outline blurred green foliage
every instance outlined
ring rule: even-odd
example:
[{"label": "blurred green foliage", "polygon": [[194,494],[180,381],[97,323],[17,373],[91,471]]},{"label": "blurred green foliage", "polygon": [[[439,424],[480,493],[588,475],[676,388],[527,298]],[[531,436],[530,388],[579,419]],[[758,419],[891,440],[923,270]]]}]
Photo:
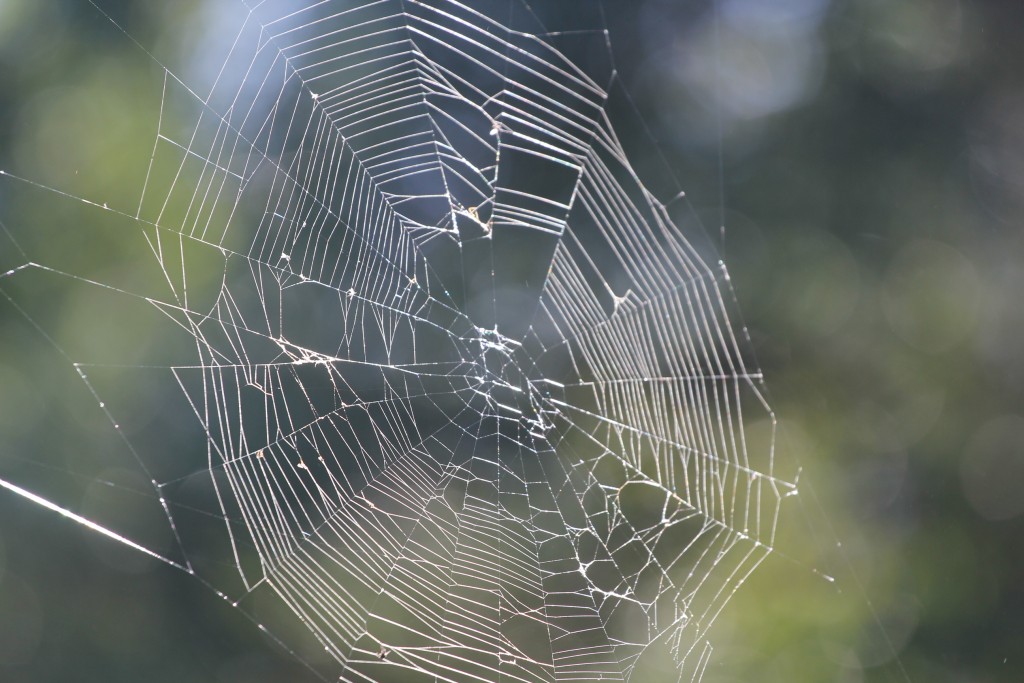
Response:
[{"label": "blurred green foliage", "polygon": [[[1007,682],[1024,680],[1024,419],[1024,306],[1024,125],[1024,4],[949,0],[787,0],[776,3],[721,0],[713,23],[707,3],[651,0],[606,5],[619,74],[649,128],[618,129],[630,150],[657,149],[664,158],[632,159],[662,199],[681,187],[724,256],[780,423],[777,460],[800,474],[801,494],[784,505],[777,547],[720,616],[706,681],[866,681]],[[298,681],[312,678],[261,637],[242,615],[183,574],[146,560],[0,492],[0,681]],[[138,200],[163,74],[87,2],[0,0],[0,169],[72,194],[123,208]],[[34,271],[0,280],[0,477],[26,482],[54,496],[113,480],[128,491],[146,487],[105,459],[118,442],[71,367],[19,313],[19,305],[60,345],[88,357],[110,352],[129,365],[143,365],[154,345],[170,345],[145,309]],[[124,222],[25,183],[0,176],[0,219],[26,253],[62,270],[144,291]],[[217,38],[213,11],[198,3],[102,3],[140,43],[180,57]],[[125,425],[167,422],[167,449],[176,448],[175,409],[142,403]],[[0,271],[27,261],[0,233]]]}]

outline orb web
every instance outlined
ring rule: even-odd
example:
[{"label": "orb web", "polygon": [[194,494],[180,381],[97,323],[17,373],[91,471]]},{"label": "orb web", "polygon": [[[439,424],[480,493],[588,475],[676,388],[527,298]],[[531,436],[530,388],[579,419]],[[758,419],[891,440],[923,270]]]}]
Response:
[{"label": "orb web", "polygon": [[[121,283],[102,283],[116,294],[142,299],[189,349],[190,361],[147,360],[148,378],[174,386],[194,414],[207,450],[168,457],[128,445],[152,485],[172,540],[158,556],[188,571],[243,608],[255,593],[267,594],[324,649],[314,667],[327,678],[350,681],[642,680],[652,674],[697,681],[709,660],[708,630],[719,611],[771,549],[781,499],[796,487],[775,475],[771,443],[748,447],[743,425],[772,415],[759,390],[761,379],[731,321],[728,273],[645,187],[628,160],[607,112],[618,75],[597,5],[582,27],[554,25],[524,3],[386,0],[368,3],[269,1],[238,6],[224,40],[225,59],[208,91],[195,87],[150,55],[163,71],[159,114],[137,206],[122,209],[79,198],[143,236],[161,288],[143,292]],[[37,272],[98,284],[25,257],[4,279]],[[70,358],[99,402],[99,365]]]}]

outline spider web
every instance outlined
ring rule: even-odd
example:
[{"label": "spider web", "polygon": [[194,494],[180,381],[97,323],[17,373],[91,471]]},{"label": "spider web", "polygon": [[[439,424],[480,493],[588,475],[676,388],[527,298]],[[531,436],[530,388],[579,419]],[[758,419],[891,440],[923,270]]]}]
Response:
[{"label": "spider web", "polygon": [[[149,482],[168,538],[162,551],[76,512],[4,479],[0,484],[195,575],[243,609],[257,592],[276,595],[281,625],[293,619],[323,647],[322,676],[349,681],[641,680],[652,673],[697,681],[709,661],[708,629],[726,602],[771,550],[781,501],[797,487],[775,475],[772,443],[748,447],[743,425],[753,417],[773,419],[759,389],[761,378],[730,323],[728,273],[644,186],[629,162],[608,114],[618,79],[598,5],[585,5],[594,26],[557,26],[520,3],[393,0],[366,3],[269,1],[239,6],[224,63],[209,91],[195,89],[151,55],[163,74],[156,131],[137,206],[122,209],[72,196],[144,238],[160,286],[102,282],[34,260],[7,234],[23,258],[2,280],[43,273],[101,287],[156,312],[176,344],[170,358],[129,365],[183,397],[204,435],[206,453],[126,447]],[[105,364],[69,355],[80,377],[119,431],[115,404],[101,399]],[[261,617],[271,632],[288,629]],[[7,180],[37,184],[6,171]]]}]

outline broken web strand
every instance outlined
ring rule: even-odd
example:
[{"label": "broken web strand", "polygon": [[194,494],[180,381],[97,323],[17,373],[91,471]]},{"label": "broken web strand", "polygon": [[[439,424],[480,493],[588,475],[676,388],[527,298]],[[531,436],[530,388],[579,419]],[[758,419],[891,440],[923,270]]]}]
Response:
[{"label": "broken web strand", "polygon": [[[164,310],[186,316],[174,320],[193,329],[202,364],[193,368],[177,367],[174,373],[207,430],[211,470],[235,471],[220,503],[232,497],[248,508],[243,525],[263,556],[262,577],[250,580],[236,558],[248,591],[272,578],[274,588],[328,648],[343,654],[339,641],[360,633],[359,618],[351,635],[323,622],[345,622],[354,612],[374,613],[375,606],[355,608],[345,602],[353,596],[330,595],[339,586],[318,583],[317,570],[285,565],[289,558],[307,552],[303,547],[322,542],[334,551],[342,532],[331,542],[313,538],[334,516],[352,514],[343,532],[358,537],[363,524],[377,532],[389,525],[398,529],[382,537],[392,544],[394,533],[405,540],[396,549],[390,569],[374,587],[396,585],[399,574],[415,575],[401,565],[418,546],[414,537],[429,525],[443,530],[440,518],[425,517],[411,526],[400,527],[397,512],[367,512],[381,509],[372,498],[358,498],[350,482],[330,481],[331,491],[305,478],[317,461],[300,458],[326,439],[321,430],[330,423],[339,444],[328,450],[332,456],[359,455],[365,458],[364,491],[405,461],[400,454],[385,452],[392,447],[411,455],[432,438],[415,431],[408,402],[424,396],[443,414],[452,409],[433,401],[445,397],[474,395],[460,411],[448,413],[438,429],[456,432],[455,446],[434,445],[428,460],[440,451],[458,451],[463,440],[472,444],[469,462],[484,468],[489,460],[479,454],[491,438],[497,457],[491,461],[497,486],[468,509],[463,503],[463,518],[448,504],[443,514],[455,517],[449,528],[455,529],[453,554],[435,563],[449,568],[447,581],[417,577],[419,584],[469,590],[477,555],[467,554],[462,532],[470,527],[485,528],[486,511],[502,511],[502,501],[515,495],[526,499],[536,557],[545,557],[552,540],[564,542],[548,564],[569,564],[568,571],[549,571],[539,561],[533,575],[540,576],[542,604],[543,622],[548,626],[550,646],[560,639],[572,643],[571,618],[556,612],[576,610],[597,620],[590,633],[604,638],[604,645],[579,644],[560,651],[558,663],[553,651],[538,676],[594,675],[628,677],[644,651],[665,632],[675,634],[674,654],[683,661],[699,651],[695,677],[708,661],[702,631],[758,560],[748,562],[749,555],[725,562],[731,551],[753,536],[758,555],[771,545],[775,521],[761,520],[761,507],[748,496],[742,505],[726,491],[747,476],[767,484],[775,498],[794,489],[749,465],[741,428],[737,434],[733,425],[742,425],[739,388],[760,380],[758,373],[745,370],[729,325],[720,320],[724,306],[720,291],[727,281],[724,271],[711,270],[674,235],[671,221],[657,202],[644,194],[597,104],[591,140],[578,136],[579,125],[540,92],[535,92],[542,105],[528,101],[529,90],[519,93],[518,109],[473,88],[473,84],[461,81],[464,91],[451,83],[456,76],[439,62],[435,68],[421,67],[423,51],[409,47],[400,52],[418,63],[415,80],[397,67],[387,92],[408,88],[441,87],[446,98],[483,107],[496,104],[510,124],[487,113],[491,130],[468,131],[495,155],[491,177],[459,153],[454,143],[439,136],[436,124],[429,131],[432,142],[420,144],[411,133],[407,144],[389,148],[374,157],[373,148],[354,150],[350,137],[331,129],[358,127],[373,119],[390,121],[406,104],[379,114],[374,108],[382,106],[379,82],[371,78],[355,82],[354,104],[338,99],[336,117],[342,122],[346,108],[354,108],[353,117],[334,126],[326,115],[312,128],[314,120],[303,131],[299,149],[311,149],[307,159],[326,158],[321,164],[270,152],[270,144],[259,137],[263,125],[276,126],[287,119],[287,138],[301,103],[298,95],[290,112],[282,105],[248,137],[240,131],[263,113],[255,104],[263,90],[264,80],[245,117],[236,125],[228,115],[217,114],[210,98],[201,99],[207,121],[201,119],[190,139],[177,139],[161,130],[153,150],[170,145],[182,152],[178,175],[166,193],[151,189],[147,173],[146,188],[135,216],[140,225],[158,224],[151,247],[174,295],[174,303],[153,301]],[[200,243],[210,244],[225,255],[225,271],[230,261],[246,261],[251,269],[273,273],[272,285],[282,292],[307,287],[325,288],[357,308],[358,328],[393,326],[393,315],[411,324],[437,327],[458,351],[450,362],[455,368],[439,375],[446,386],[416,393],[388,378],[385,397],[363,402],[338,368],[347,364],[374,366],[401,375],[411,372],[421,381],[436,374],[408,364],[368,362],[364,337],[361,360],[349,357],[342,343],[328,353],[269,331],[276,325],[280,330],[287,306],[278,302],[277,311],[262,289],[257,292],[263,333],[234,309],[228,286],[212,315],[188,306],[187,277],[182,274],[179,287],[172,266],[186,270],[184,257],[177,265],[161,237],[168,230]],[[541,233],[559,235],[549,272],[545,277],[537,308],[544,325],[531,327],[519,343],[533,345],[536,358],[518,364],[505,360],[513,348],[497,324],[500,294],[495,269],[494,230],[501,228],[501,220],[518,227],[524,224]],[[541,196],[519,193],[517,205],[507,201],[498,208],[501,154],[506,145],[512,150],[517,142],[539,146],[538,157],[550,160],[567,146],[573,152],[555,163],[571,163],[586,155],[573,186],[573,204],[553,202],[564,217],[559,219],[530,204]],[[242,402],[234,397],[242,386],[260,390],[276,411],[288,412],[288,404],[298,400],[315,409],[314,400],[285,392],[283,373],[311,368],[324,368],[341,405],[304,422],[292,417],[282,418],[292,429],[268,435],[265,445],[250,444],[230,413],[242,414]],[[450,293],[428,258],[418,259],[435,241],[454,239],[464,265],[464,246],[471,239],[484,244],[489,257],[490,281],[484,285],[493,318],[481,327],[464,310],[469,289],[463,264],[461,293]],[[278,185],[268,191],[262,229],[246,250],[227,249],[227,223],[219,227],[207,206],[233,202],[229,182],[254,178],[258,169],[270,167]],[[528,383],[555,387],[558,396],[541,398],[542,414],[523,422],[523,411],[496,398],[498,390],[481,390],[481,363],[472,347],[485,348],[499,356],[498,365],[533,375]],[[684,581],[671,577],[658,553],[653,552],[665,530],[680,522],[666,510],[670,498],[708,525],[711,542],[697,554],[691,574]],[[459,676],[461,669],[440,662],[447,652],[458,648],[463,635],[481,639],[480,631],[460,630],[450,599],[440,620],[445,637],[437,636],[433,645],[360,650],[354,642],[347,645],[346,667],[355,653],[374,655],[383,666],[427,667],[417,653],[432,651],[438,677]],[[616,533],[639,542],[649,556],[636,572],[619,572],[619,591],[583,585],[552,599],[557,591],[543,588],[544,579],[576,573],[586,585],[588,569],[605,563],[619,571],[627,561],[614,558],[621,547],[613,538]],[[382,191],[380,184],[432,173],[442,182],[450,226],[442,230],[393,207],[438,197]],[[661,518],[646,527],[636,525],[620,509],[615,497],[637,480],[666,493]],[[613,619],[603,614],[593,597],[603,595],[604,604],[619,602],[639,605],[650,628],[647,643],[618,641],[606,630]],[[360,405],[377,404],[384,411],[370,420],[376,434],[392,437],[392,443],[369,445],[354,434],[339,437],[333,420]],[[332,34],[321,30],[323,21],[300,18],[297,26],[273,35],[297,37],[287,48],[274,48],[269,37],[274,22],[261,24],[256,50],[283,52],[296,44],[315,51],[317,36]],[[331,187],[340,186],[337,160],[345,158],[345,145],[362,179],[353,181],[358,200],[351,200],[357,220],[345,221],[332,204]],[[494,556],[499,574],[498,588],[479,588],[480,592],[497,591],[497,616],[484,631],[500,634],[505,611],[517,615],[513,600],[506,598],[501,588],[510,550],[505,550],[503,534],[495,548],[475,547],[478,557]],[[474,481],[486,481],[461,464],[446,463],[444,470],[427,474],[434,491],[423,500],[441,500],[454,479],[468,489]],[[646,568],[665,575],[659,596],[677,609],[666,618],[657,613],[660,601],[635,598]],[[277,347],[277,362],[260,362],[247,347],[241,335],[259,335]],[[497,650],[497,670],[503,673],[514,664],[521,669],[532,658],[524,652],[512,652],[514,643],[503,643]],[[208,342],[193,318],[212,317],[227,335],[236,335],[222,348]],[[300,75],[300,90],[320,108],[332,107],[331,98],[343,95],[345,91],[316,88]],[[573,225],[574,207],[582,207],[580,219],[600,233],[605,243],[605,257],[595,260],[587,250],[594,241],[592,232]],[[526,107],[532,105],[577,132],[575,136],[555,127],[557,145],[541,138],[552,130],[537,131],[545,121]],[[540,365],[560,354],[572,368],[568,383],[563,370],[545,381]],[[176,205],[171,196],[184,189],[188,204],[179,226],[165,219],[165,210]],[[337,262],[327,262],[332,250],[322,246],[338,232],[350,236],[352,252],[337,250]],[[470,646],[467,654],[451,656],[466,667],[496,650],[492,640],[487,648]],[[523,460],[506,465],[501,450],[519,449],[538,457],[529,473]],[[609,484],[600,465],[609,461],[631,473],[625,483]],[[372,493],[386,498],[389,490],[409,494],[413,480],[397,477]],[[212,379],[199,395],[181,377],[197,368]],[[155,221],[143,219],[147,191],[165,198]],[[642,198],[641,208],[622,186],[623,181],[607,169],[610,162],[623,170]],[[351,27],[366,34],[351,42],[383,40],[384,35],[368,22]],[[506,81],[512,39],[499,39],[505,52],[489,52],[490,58],[503,60]],[[466,8],[456,3],[437,3],[452,10],[433,21],[454,21]],[[181,174],[190,159],[200,159],[204,167],[197,180]],[[669,448],[673,456],[656,455],[647,467],[636,453],[659,448]],[[475,222],[480,233],[464,240],[457,224],[467,218]],[[630,286],[623,286],[606,273],[609,263],[618,263]],[[407,32],[414,18],[406,7],[426,7],[410,1],[397,16]],[[465,200],[456,200],[448,178],[463,177]],[[671,407],[694,406],[693,413],[674,425]],[[706,577],[727,564],[733,568],[718,585]],[[675,455],[688,454],[691,462],[703,460],[705,466],[680,467]],[[717,585],[711,596],[679,601],[678,595],[691,595]],[[211,141],[200,141],[210,117],[217,127]],[[348,289],[338,284],[338,273],[354,268]],[[583,388],[591,394],[576,402],[562,394]],[[490,387],[505,390],[509,383],[499,370]],[[704,623],[696,635],[677,625],[692,621]],[[428,614],[437,608],[425,603],[411,606],[413,612]],[[359,226],[367,217],[379,235],[363,233]],[[327,44],[336,48],[350,40],[337,33]],[[554,68],[562,77],[575,76],[557,59]],[[493,27],[496,22],[473,12],[474,21]],[[256,72],[251,66],[240,82],[239,92]],[[671,254],[671,263],[658,262],[661,247]],[[580,545],[595,544],[590,557],[581,556]],[[224,512],[228,533],[239,520]],[[334,498],[359,508],[358,514],[345,510]],[[480,207],[491,207],[491,220],[483,221]],[[314,71],[325,68],[326,60],[302,68]],[[445,41],[454,40],[451,27],[442,27]],[[374,207],[390,203],[379,198],[389,198],[393,214]],[[228,108],[232,115],[239,110],[237,94]],[[467,31],[473,22],[463,19],[455,23]],[[276,19],[285,23],[307,9]],[[378,457],[388,466],[371,472]],[[287,105],[283,87],[274,98]],[[664,364],[672,371],[670,377],[658,375]],[[356,264],[341,259],[348,254],[357,254]],[[266,461],[273,460],[278,471],[256,469],[270,466]],[[666,235],[643,232],[654,225]],[[446,315],[444,324],[433,323],[433,316]],[[376,267],[360,268],[359,261],[371,261]],[[242,200],[238,190],[230,216]],[[337,477],[349,474],[345,467],[338,466]],[[483,612],[487,605],[465,601]],[[511,425],[512,436],[496,425]],[[176,87],[185,86],[167,70]],[[216,420],[222,421],[219,430],[208,427]],[[701,612],[694,603],[703,602],[709,606]],[[174,524],[174,515],[167,509],[168,524]],[[409,108],[415,107],[416,93],[411,94]],[[467,412],[473,416],[468,424],[461,421]],[[581,521],[569,525],[571,512]],[[678,558],[697,545],[683,547]],[[235,388],[222,388],[227,377]],[[247,41],[242,30],[236,44]],[[379,48],[363,48],[368,56]],[[638,388],[647,384],[667,389]],[[231,540],[232,547],[249,541]],[[154,151],[150,165],[161,155]],[[265,286],[254,276],[254,286]],[[331,513],[327,500],[338,509]],[[461,120],[449,121],[457,129]],[[435,152],[422,152],[432,144]],[[422,556],[414,561],[423,566]]]}]

